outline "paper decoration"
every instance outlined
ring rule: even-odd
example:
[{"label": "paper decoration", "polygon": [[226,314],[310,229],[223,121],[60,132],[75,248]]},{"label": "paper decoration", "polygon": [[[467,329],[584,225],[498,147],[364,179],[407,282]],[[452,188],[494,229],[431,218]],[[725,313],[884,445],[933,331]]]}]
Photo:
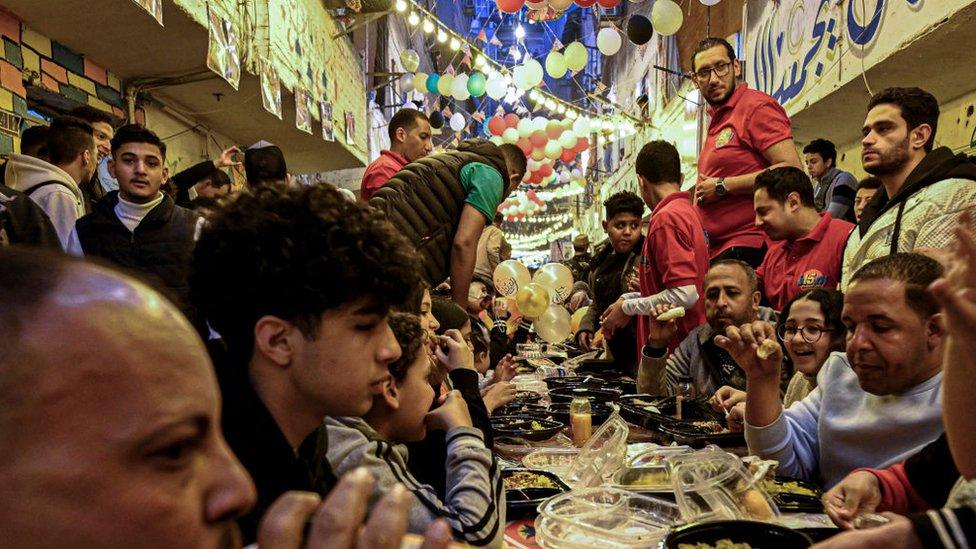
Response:
[{"label": "paper decoration", "polygon": [[280,120],[283,116],[282,109],[282,101],[279,76],[276,68],[268,59],[260,59],[262,99],[264,108]]},{"label": "paper decoration", "polygon": [[241,64],[236,33],[229,20],[222,17],[208,5],[208,13],[209,31],[207,64],[208,68],[221,76],[237,91],[241,75]]},{"label": "paper decoration", "polygon": [[310,110],[310,104],[311,98],[308,91],[296,86],[295,91],[296,115],[296,127],[300,130],[312,135],[312,116]]},{"label": "paper decoration", "polygon": [[335,139],[333,119],[333,106],[331,103],[321,102],[320,107],[323,139],[327,141],[334,141]]},{"label": "paper decoration", "polygon": [[132,0],[138,5],[144,9],[155,18],[158,23],[163,27],[162,0]]},{"label": "paper decoration", "polygon": [[349,111],[345,111],[345,133],[346,143],[350,145],[355,144],[355,118],[353,113]]}]

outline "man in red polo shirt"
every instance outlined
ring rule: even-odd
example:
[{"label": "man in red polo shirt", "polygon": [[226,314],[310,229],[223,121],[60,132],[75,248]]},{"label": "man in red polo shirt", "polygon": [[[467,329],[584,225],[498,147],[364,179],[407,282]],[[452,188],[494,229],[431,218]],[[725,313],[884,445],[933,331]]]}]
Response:
[{"label": "man in red polo shirt", "polygon": [[793,296],[805,290],[821,287],[836,288],[839,283],[845,243],[854,225],[844,220],[832,218],[828,212],[818,213],[809,179],[802,170],[792,167],[783,167],[764,172],[756,177],[754,198],[756,227],[764,231],[774,243],[770,248],[763,262],[756,272],[760,289],[775,310],[780,311]]},{"label": "man in red polo shirt", "polygon": [[368,201],[376,191],[388,182],[404,166],[430,153],[433,149],[431,127],[427,116],[419,110],[404,108],[393,115],[388,127],[391,144],[389,150],[382,150],[379,156],[366,168],[362,181],[360,195],[361,200]]},{"label": "man in red polo shirt", "polygon": [[803,167],[793,141],[790,121],[782,107],[770,96],[736,81],[740,76],[740,65],[730,44],[721,38],[706,38],[698,45],[692,58],[692,77],[706,102],[711,119],[698,162],[698,179],[695,196],[708,236],[712,259],[739,259],[755,267],[761,263],[766,245],[764,235],[753,223],[753,189],[756,176],[765,169],[786,166]]},{"label": "man in red polo shirt", "polygon": [[708,270],[708,249],[700,216],[692,203],[690,193],[680,191],[682,179],[679,154],[673,145],[664,141],[653,141],[645,145],[638,154],[635,165],[642,197],[652,212],[639,267],[640,293],[625,294],[603,314],[603,326],[605,333],[629,322],[632,315],[641,315],[638,320],[638,347],[643,346],[647,336],[647,318],[658,305],[671,304],[686,308],[686,315],[677,322],[677,333],[671,339],[671,350],[692,330],[706,321],[702,299],[704,277]]}]

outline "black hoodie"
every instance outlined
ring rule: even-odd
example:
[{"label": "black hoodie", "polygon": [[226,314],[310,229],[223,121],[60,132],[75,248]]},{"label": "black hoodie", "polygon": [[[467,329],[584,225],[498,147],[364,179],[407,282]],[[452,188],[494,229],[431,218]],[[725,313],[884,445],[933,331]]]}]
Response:
[{"label": "black hoodie", "polygon": [[908,198],[928,186],[947,179],[965,179],[976,181],[976,165],[969,156],[962,154],[955,154],[947,147],[939,147],[930,152],[909,175],[902,187],[890,200],[883,185],[864,209],[858,227],[859,234],[863,238],[873,223],[888,210],[896,207],[899,209],[891,239],[891,254],[897,253],[903,211]]}]

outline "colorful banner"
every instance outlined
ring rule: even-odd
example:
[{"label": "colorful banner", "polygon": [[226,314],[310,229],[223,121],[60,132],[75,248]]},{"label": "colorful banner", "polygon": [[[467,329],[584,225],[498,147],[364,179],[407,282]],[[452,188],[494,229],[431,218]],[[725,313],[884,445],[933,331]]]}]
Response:
[{"label": "colorful banner", "polygon": [[261,71],[261,78],[262,100],[264,108],[279,119],[283,119],[282,104],[282,100],[279,77],[277,70],[271,62],[266,59],[262,59],[260,63]]},{"label": "colorful banner", "polygon": [[217,14],[208,4],[209,37],[208,42],[207,67],[222,77],[236,90],[238,89],[241,75],[241,64],[236,33],[230,21]]},{"label": "colorful banner", "polygon": [[144,9],[155,18],[158,23],[163,27],[162,0],[132,0],[138,5]]}]

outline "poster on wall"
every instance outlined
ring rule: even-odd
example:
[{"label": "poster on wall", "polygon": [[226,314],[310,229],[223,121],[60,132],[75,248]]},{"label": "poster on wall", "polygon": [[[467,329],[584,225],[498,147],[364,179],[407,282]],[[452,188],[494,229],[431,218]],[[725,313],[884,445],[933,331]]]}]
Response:
[{"label": "poster on wall", "polygon": [[347,144],[351,145],[355,143],[355,118],[353,113],[349,111],[345,111],[345,138]]},{"label": "poster on wall", "polygon": [[207,64],[208,68],[221,76],[237,91],[241,75],[241,64],[236,33],[229,20],[225,19],[217,13],[208,4],[208,14],[209,30]]},{"label": "poster on wall", "polygon": [[132,0],[138,5],[144,9],[155,18],[158,23],[163,26],[162,4],[162,0]]},{"label": "poster on wall", "polygon": [[260,63],[261,69],[261,78],[262,100],[264,108],[280,120],[283,116],[282,111],[282,101],[279,78],[277,70],[273,64],[266,59],[262,59]]},{"label": "poster on wall", "polygon": [[310,103],[311,99],[308,91],[296,86],[295,91],[296,117],[296,127],[300,130],[312,135],[312,116],[310,108]]},{"label": "poster on wall", "polygon": [[333,120],[333,106],[331,103],[323,102],[320,104],[320,108],[322,128],[322,135],[324,140],[329,141],[335,141],[334,125]]}]

